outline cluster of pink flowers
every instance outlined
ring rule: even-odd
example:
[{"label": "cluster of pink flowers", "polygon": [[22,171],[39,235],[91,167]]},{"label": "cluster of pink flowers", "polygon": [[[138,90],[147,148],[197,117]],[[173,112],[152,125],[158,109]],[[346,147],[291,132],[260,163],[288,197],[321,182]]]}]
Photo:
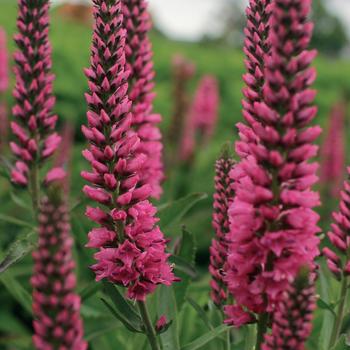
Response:
[{"label": "cluster of pink flowers", "polygon": [[[348,180],[344,182],[344,189],[340,192],[341,200],[339,210],[339,212],[333,214],[334,222],[331,227],[331,231],[328,233],[328,237],[334,248],[335,249],[325,248],[322,250],[327,259],[327,264],[331,272],[339,279],[345,276],[345,277],[350,276],[350,260],[349,256],[350,246],[350,181]],[[350,177],[350,167],[347,171]],[[345,258],[341,259],[341,254]]]},{"label": "cluster of pink flowers", "polygon": [[[313,26],[308,20],[311,0],[275,0],[271,5],[265,0],[265,7],[252,0],[248,15],[248,24],[246,32],[254,34],[246,40],[246,50],[249,61],[260,62],[262,58],[266,65],[259,71],[257,63],[250,65],[249,73],[244,77],[249,87],[245,90],[244,115],[248,125],[239,124],[240,140],[236,145],[236,150],[242,161],[231,172],[236,194],[234,201],[229,210],[230,222],[230,247],[226,280],[238,306],[227,311],[234,311],[229,317],[229,322],[238,326],[244,321],[251,320],[250,312],[257,313],[273,312],[289,284],[295,277],[301,266],[311,266],[319,252],[318,248],[319,240],[315,234],[320,231],[317,225],[320,216],[312,209],[319,204],[319,195],[310,188],[318,179],[315,173],[319,165],[308,161],[317,154],[318,147],[313,143],[321,131],[320,127],[307,127],[317,114],[317,108],[312,105],[316,92],[309,88],[316,76],[315,70],[309,67],[317,52],[307,50]],[[267,19],[271,9],[273,14],[268,22],[261,24],[255,19]],[[266,52],[257,48],[265,48],[267,44],[272,47]],[[266,27],[270,27],[268,38],[265,37]],[[258,82],[261,86],[260,90],[253,88]]]},{"label": "cluster of pink flowers", "polygon": [[73,260],[71,251],[73,243],[70,233],[69,217],[66,204],[56,196],[44,198],[41,203],[39,219],[39,246],[32,256],[35,262],[33,275],[31,281],[34,289],[33,294],[34,333],[33,340],[36,349],[41,350],[59,349],[74,350],[87,350],[87,344],[83,339],[83,325],[80,316],[80,298],[74,291],[76,284],[76,278],[74,272],[75,265]]},{"label": "cluster of pink flowers", "polygon": [[214,303],[218,306],[225,304],[227,297],[227,290],[226,285],[223,279],[223,273],[226,262],[229,242],[227,240],[227,235],[229,231],[228,208],[232,201],[233,201],[234,193],[232,186],[232,181],[229,175],[235,164],[235,162],[230,156],[226,150],[216,162],[215,188],[214,199],[213,225],[215,232],[215,237],[212,241],[210,249],[210,263],[209,270],[212,277],[211,283],[211,297]]},{"label": "cluster of pink flowers", "polygon": [[141,184],[141,171],[148,158],[145,154],[139,152],[140,138],[132,126],[132,104],[127,96],[130,71],[126,69],[125,45],[126,41],[126,31],[123,27],[122,1],[94,0],[94,16],[95,20],[92,50],[91,67],[85,71],[89,81],[90,92],[86,96],[89,108],[87,116],[89,124],[81,129],[91,146],[82,153],[91,164],[92,172],[83,171],[82,176],[92,184],[83,188],[88,197],[104,207],[88,208],[86,213],[89,218],[101,225],[90,232],[87,247],[100,249],[95,255],[97,262],[92,268],[98,281],[105,278],[111,282],[127,287],[129,298],[144,301],[147,295],[155,290],[158,284],[171,285],[175,279],[172,269],[168,262],[168,254],[165,253],[166,240],[157,225],[156,209],[148,200],[152,192],[152,187],[148,184]]},{"label": "cluster of pink flowers", "polygon": [[11,123],[11,128],[18,141],[10,144],[12,151],[18,160],[12,172],[12,181],[17,184],[25,186],[28,184],[28,175],[33,165],[37,166],[54,153],[60,142],[60,137],[54,132],[57,116],[51,113],[56,100],[52,94],[52,83],[55,77],[50,73],[51,67],[51,47],[48,39],[49,29],[49,0],[30,1],[19,0],[19,12],[17,24],[19,33],[14,37],[19,50],[14,55],[16,64],[15,68],[16,82],[14,93],[16,104],[12,111],[17,120]]},{"label": "cluster of pink flowers", "polygon": [[157,125],[161,120],[161,115],[153,113],[153,100],[155,95],[152,91],[154,87],[154,78],[155,74],[152,59],[152,47],[148,35],[151,28],[151,21],[150,16],[147,10],[147,2],[144,0],[132,0],[123,2],[124,26],[127,30],[126,46],[125,48],[126,52],[127,68],[130,72],[129,83],[129,97],[132,102],[132,109],[133,117],[132,124],[140,139],[140,144],[137,151],[147,156],[147,160],[140,171],[140,184],[147,184],[151,185],[153,198],[159,199],[162,193],[161,183],[164,179],[164,175],[162,157],[163,146],[161,140],[162,135]]},{"label": "cluster of pink flowers", "polygon": [[265,342],[262,347],[262,350],[305,350],[305,343],[312,331],[312,326],[313,312],[316,307],[315,287],[309,280],[308,276],[300,276],[297,277],[293,284],[288,287],[287,291],[283,294],[283,298],[278,303],[274,316],[271,334],[265,336]]},{"label": "cluster of pink flowers", "polygon": [[334,196],[338,196],[343,178],[345,165],[345,138],[344,131],[346,110],[346,106],[344,102],[340,102],[333,107],[330,115],[328,131],[321,149],[321,165],[320,172],[321,182],[326,186],[330,188],[330,193]]}]

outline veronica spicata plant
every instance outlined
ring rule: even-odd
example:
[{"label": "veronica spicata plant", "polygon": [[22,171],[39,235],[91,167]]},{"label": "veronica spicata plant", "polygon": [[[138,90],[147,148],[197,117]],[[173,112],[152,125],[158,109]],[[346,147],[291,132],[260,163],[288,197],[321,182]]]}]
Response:
[{"label": "veronica spicata plant", "polygon": [[[259,323],[256,349],[260,349],[263,335],[281,297],[302,266],[313,268],[315,257],[319,255],[319,240],[316,235],[320,230],[317,224],[320,216],[312,209],[320,203],[318,193],[312,191],[311,187],[318,179],[316,175],[318,164],[309,162],[317,153],[318,147],[313,143],[321,132],[320,126],[308,126],[316,115],[317,109],[313,104],[315,93],[310,87],[315,78],[315,71],[310,65],[317,52],[307,50],[310,41],[313,25],[308,19],[310,11],[311,1],[275,0],[265,11],[271,11],[269,34],[266,40],[271,47],[268,53],[262,53],[265,64],[263,77],[264,82],[261,88],[261,101],[255,101],[251,109],[243,112],[249,125],[239,125],[241,140],[237,143],[236,150],[242,160],[230,174],[235,182],[236,197],[229,211],[231,226],[231,242],[228,260],[227,283],[237,305],[236,312],[231,317],[231,322],[236,325],[253,321],[257,314]],[[258,42],[261,37],[261,27],[253,38]],[[246,80],[250,81],[256,78],[251,74]]]},{"label": "veronica spicata plant", "polygon": [[175,280],[171,265],[168,262],[168,255],[165,251],[166,241],[157,224],[156,209],[149,200],[153,190],[149,183],[141,184],[143,167],[148,158],[146,154],[139,152],[140,140],[138,134],[132,127],[133,123],[132,104],[128,97],[128,80],[130,73],[126,64],[126,31],[123,26],[122,0],[94,0],[94,30],[92,48],[91,67],[85,71],[89,81],[90,92],[85,95],[90,110],[87,112],[88,126],[83,126],[83,132],[90,145],[83,153],[92,166],[92,172],[82,171],[82,177],[92,184],[84,187],[84,193],[98,204],[98,207],[88,207],[86,213],[89,218],[99,224],[99,228],[94,228],[89,234],[88,247],[99,249],[95,255],[96,263],[91,268],[95,272],[97,280],[105,279],[114,284],[126,287],[129,299],[137,300],[147,328],[147,334],[154,349],[159,348],[155,335],[154,326],[150,324],[145,302],[148,295],[155,291],[157,285],[163,284],[170,286]]}]

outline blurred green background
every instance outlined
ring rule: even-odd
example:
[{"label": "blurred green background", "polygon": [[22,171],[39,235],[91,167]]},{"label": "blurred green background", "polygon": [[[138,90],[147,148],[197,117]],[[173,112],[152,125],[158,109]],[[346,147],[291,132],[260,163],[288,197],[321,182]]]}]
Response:
[{"label": "blurred green background", "polygon": [[[237,32],[237,26],[233,33],[229,26],[221,38],[204,38],[199,42],[189,43],[170,40],[157,30],[152,31],[151,38],[153,44],[156,75],[156,89],[155,111],[163,115],[162,131],[166,135],[171,119],[173,107],[171,62],[174,54],[180,54],[194,62],[197,68],[195,76],[190,83],[190,91],[192,95],[200,78],[205,74],[212,74],[218,79],[220,92],[220,116],[213,141],[206,147],[198,150],[190,172],[175,172],[176,176],[182,176],[184,182],[191,192],[204,192],[208,194],[208,198],[200,202],[190,211],[183,222],[196,237],[198,248],[197,258],[199,270],[206,271],[209,256],[208,249],[213,234],[211,226],[214,162],[223,144],[228,141],[234,142],[238,136],[234,125],[241,120],[242,76],[244,72],[243,55],[238,43],[239,39],[232,45],[231,40]],[[53,70],[56,76],[54,87],[57,103],[55,109],[60,119],[59,125],[61,129],[67,121],[75,126],[75,144],[72,165],[72,204],[81,198],[81,189],[84,183],[78,173],[87,166],[80,153],[85,144],[79,128],[85,121],[86,105],[84,95],[87,89],[87,83],[82,69],[88,66],[92,31],[91,26],[60,15],[57,7],[52,10],[52,23],[50,35],[53,48]],[[318,91],[316,102],[319,108],[319,113],[315,123],[319,123],[326,131],[330,109],[345,95],[350,93],[350,60],[339,55],[344,43],[335,46],[335,40],[345,33],[338,26],[331,36],[322,38],[322,32],[314,41],[314,45],[322,51],[315,63],[318,72],[318,76],[315,87]],[[19,338],[13,340],[17,345],[7,347],[0,344],[0,349],[26,349],[28,344],[30,316],[24,312],[18,302],[24,296],[19,293],[15,300],[4,307],[9,312],[0,312],[0,339],[2,333],[27,334],[22,344]],[[91,262],[91,252],[83,249],[89,224],[82,220],[84,209],[82,204],[73,215],[73,232],[78,243],[75,254],[82,263],[78,264],[80,277],[84,281],[92,279],[86,268],[87,262]],[[18,209],[18,202],[27,202],[25,194],[10,191],[10,185],[6,180],[0,180],[1,213],[26,220],[31,215],[24,205]],[[16,2],[11,0],[0,0],[0,26],[7,31],[9,51],[13,52],[14,48],[12,37],[16,30]],[[11,225],[0,220],[0,241],[2,251],[20,234],[16,225]],[[193,292],[199,302],[207,300],[209,275],[203,274],[193,288]],[[24,286],[28,285],[31,265],[23,263],[12,268],[14,275],[19,278]],[[84,315],[87,328],[102,316],[91,305],[84,305]],[[172,199],[170,190],[174,179],[170,177],[164,184],[165,192],[161,202],[164,203]],[[109,348],[108,339],[98,338],[96,348],[104,350]],[[200,329],[200,322],[194,315],[185,319],[181,322],[193,322]],[[164,233],[169,236],[177,235],[180,231],[179,225]],[[13,104],[11,93],[13,82],[12,78],[10,91],[6,97],[8,107]],[[6,299],[6,290],[0,289],[0,300]],[[333,207],[332,199],[326,198],[327,208]],[[316,21],[325,15],[320,12],[315,13]],[[188,332],[183,337],[189,341],[193,335]],[[328,218],[328,211],[323,221],[326,230]],[[11,203],[11,197],[18,201]],[[18,318],[12,316],[18,312]],[[108,319],[101,324],[108,324]],[[347,137],[350,135],[347,127]]]}]

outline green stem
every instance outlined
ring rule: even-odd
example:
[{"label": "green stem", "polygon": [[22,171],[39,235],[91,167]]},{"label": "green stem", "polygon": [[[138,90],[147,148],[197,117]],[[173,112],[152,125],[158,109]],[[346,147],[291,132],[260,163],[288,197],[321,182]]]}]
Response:
[{"label": "green stem", "polygon": [[150,317],[147,307],[146,303],[144,302],[139,301],[138,304],[142,319],[144,324],[147,337],[151,346],[152,350],[161,350],[158,342],[156,333],[151,320]]},{"label": "green stem", "polygon": [[231,350],[231,332],[230,328],[229,328],[226,333],[226,350]]},{"label": "green stem", "polygon": [[334,324],[331,337],[329,348],[331,348],[335,345],[337,340],[339,337],[343,320],[346,303],[347,296],[348,292],[348,279],[345,275],[343,278],[340,295],[340,301],[339,303],[337,315]]},{"label": "green stem", "polygon": [[268,313],[265,313],[261,314],[258,321],[257,330],[257,334],[255,350],[261,350],[261,347],[264,341],[264,336],[267,330]]},{"label": "green stem", "polygon": [[29,183],[30,188],[30,192],[32,199],[32,203],[35,221],[37,221],[38,213],[39,209],[40,193],[39,179],[38,172],[38,167],[36,163],[32,166],[32,167],[30,171],[30,185]]}]

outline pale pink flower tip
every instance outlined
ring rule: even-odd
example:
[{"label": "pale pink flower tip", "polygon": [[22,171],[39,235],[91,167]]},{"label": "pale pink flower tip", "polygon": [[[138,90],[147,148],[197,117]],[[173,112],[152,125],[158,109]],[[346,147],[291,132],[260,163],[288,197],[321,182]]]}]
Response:
[{"label": "pale pink flower tip", "polygon": [[70,233],[69,219],[66,204],[56,198],[54,199],[44,198],[40,206],[39,225],[39,247],[33,252],[34,266],[34,272],[31,281],[33,288],[33,300],[34,332],[33,341],[36,349],[41,350],[54,349],[59,342],[61,349],[83,350],[87,349],[87,344],[83,339],[83,326],[80,314],[80,298],[74,291],[76,284],[76,278],[74,272],[74,263],[71,250],[73,243]]},{"label": "pale pink flower tip", "polygon": [[[145,169],[144,164],[148,162],[149,155],[140,151],[144,142],[140,129],[134,131],[133,118],[131,111],[132,105],[128,97],[128,78],[130,73],[125,55],[127,38],[123,26],[122,1],[113,2],[102,0],[94,0],[94,14],[95,20],[91,64],[91,68],[86,70],[90,91],[86,95],[89,110],[87,114],[88,124],[81,129],[90,144],[89,149],[84,151],[83,155],[91,165],[91,171],[84,171],[81,176],[91,184],[83,187],[84,193],[92,200],[97,202],[102,208],[87,208],[86,215],[101,226],[89,232],[89,241],[86,246],[99,250],[94,256],[96,263],[90,268],[96,273],[96,280],[106,279],[113,283],[126,287],[128,298],[144,301],[147,295],[153,292],[159,284],[170,285],[176,280],[166,252],[166,241],[157,224],[156,209],[148,199],[154,192],[153,184],[145,180],[144,173]],[[150,117],[148,109],[141,113],[146,119]],[[129,69],[139,69],[138,64]],[[99,46],[105,42],[103,50]]]},{"label": "pale pink flower tip", "polygon": [[45,178],[45,181],[46,185],[50,184],[53,182],[59,182],[63,181],[66,177],[67,175],[66,171],[62,168],[52,168],[47,174]]}]

